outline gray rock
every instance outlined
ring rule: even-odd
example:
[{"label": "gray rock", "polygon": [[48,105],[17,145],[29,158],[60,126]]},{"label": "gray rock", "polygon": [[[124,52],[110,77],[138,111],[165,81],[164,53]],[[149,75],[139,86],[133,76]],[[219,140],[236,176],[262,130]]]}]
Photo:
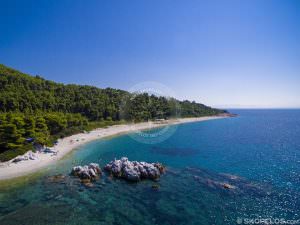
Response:
[{"label": "gray rock", "polygon": [[101,170],[98,164],[96,163],[90,163],[88,167],[91,169],[92,169],[96,172],[94,173],[101,173]]},{"label": "gray rock", "polygon": [[90,168],[89,167],[88,172],[91,177],[97,177],[97,175],[94,169]]},{"label": "gray rock", "polygon": [[129,161],[127,157],[123,157],[119,160],[116,160],[112,161],[105,166],[105,170],[106,170],[116,177],[120,177],[130,181],[139,181],[142,179],[158,179],[164,171],[165,170],[163,165],[159,163],[150,163],[134,161]]},{"label": "gray rock", "polygon": [[123,176],[126,179],[130,181],[139,181],[141,176],[140,175],[139,171],[134,169],[135,168],[129,167],[125,167],[123,171],[124,171]]},{"label": "gray rock", "polygon": [[83,170],[83,167],[81,166],[76,166],[72,168],[72,172],[71,173],[72,175],[76,175],[76,177],[78,173]]},{"label": "gray rock", "polygon": [[116,160],[112,161],[108,164],[106,165],[104,169],[111,172],[113,175],[118,177],[121,176],[122,166],[123,164],[121,160]]},{"label": "gray rock", "polygon": [[12,162],[16,163],[24,160],[22,156],[19,156],[14,159],[13,160]]},{"label": "gray rock", "polygon": [[38,158],[36,154],[32,152],[28,152],[28,156],[30,160],[36,160]]},{"label": "gray rock", "polygon": [[76,166],[72,168],[71,174],[78,177],[82,180],[87,180],[91,181],[98,177],[102,174],[102,172],[98,164],[94,163],[91,163],[91,164],[83,166]]}]

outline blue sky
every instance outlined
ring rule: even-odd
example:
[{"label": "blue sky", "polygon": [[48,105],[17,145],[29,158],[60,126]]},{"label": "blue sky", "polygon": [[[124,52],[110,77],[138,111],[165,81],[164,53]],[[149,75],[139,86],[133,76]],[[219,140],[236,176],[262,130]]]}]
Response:
[{"label": "blue sky", "polygon": [[154,81],[164,84],[174,91],[177,98],[193,100],[214,106],[223,107],[300,107],[300,1],[278,0],[227,0],[218,1],[182,0],[120,0],[58,1],[5,1],[1,1],[0,13],[0,63],[10,66],[34,75],[38,74],[48,79],[65,83],[89,84],[101,87],[113,87],[127,90],[138,83],[146,81]]}]

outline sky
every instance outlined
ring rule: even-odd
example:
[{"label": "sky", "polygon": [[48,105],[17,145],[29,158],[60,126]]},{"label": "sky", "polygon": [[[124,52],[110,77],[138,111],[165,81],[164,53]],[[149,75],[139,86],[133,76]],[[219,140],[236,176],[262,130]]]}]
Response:
[{"label": "sky", "polygon": [[300,108],[300,1],[282,0],[187,0],[78,0],[4,1],[0,0],[0,63],[33,75],[39,75],[58,82],[93,85],[101,88],[110,87],[128,90],[140,83],[151,81],[165,85],[172,90],[176,98],[192,100],[212,106],[224,108]]}]

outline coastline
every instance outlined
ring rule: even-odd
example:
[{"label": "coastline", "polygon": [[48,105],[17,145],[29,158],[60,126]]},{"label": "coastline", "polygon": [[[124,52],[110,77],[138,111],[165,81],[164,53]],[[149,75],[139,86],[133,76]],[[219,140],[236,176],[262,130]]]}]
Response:
[{"label": "coastline", "polygon": [[53,155],[44,153],[36,153],[38,158],[34,160],[21,161],[17,163],[13,163],[12,160],[6,162],[0,163],[0,181],[7,180],[28,175],[39,171],[39,170],[55,163],[73,150],[80,146],[92,141],[106,137],[128,133],[136,131],[143,130],[151,129],[161,127],[169,125],[173,125],[185,123],[196,122],[218,119],[226,118],[231,116],[229,113],[224,115],[208,116],[204,117],[186,118],[182,118],[167,120],[160,123],[156,122],[145,122],[134,124],[115,125],[104,128],[98,128],[89,132],[76,134],[71,136],[66,137],[58,140],[58,142],[55,146],[50,148],[52,150],[57,151],[57,155]]}]

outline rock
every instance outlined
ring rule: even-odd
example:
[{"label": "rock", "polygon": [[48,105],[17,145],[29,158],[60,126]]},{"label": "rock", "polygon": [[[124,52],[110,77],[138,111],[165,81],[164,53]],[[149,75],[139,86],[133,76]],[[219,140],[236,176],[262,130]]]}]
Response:
[{"label": "rock", "polygon": [[160,178],[161,174],[165,172],[165,168],[162,164],[158,163],[150,163],[134,161],[129,161],[127,157],[123,157],[119,160],[116,160],[112,161],[105,166],[105,170],[111,173],[114,177],[123,178],[129,181],[133,181],[136,182],[141,180],[142,179],[150,179],[154,180]]},{"label": "rock", "polygon": [[155,185],[152,185],[152,189],[157,190],[161,187],[157,184],[153,184]]},{"label": "rock", "polygon": [[117,177],[120,176],[121,176],[121,161],[119,160],[115,160],[112,164],[112,162],[108,164],[104,167],[104,169],[110,172],[112,173],[110,174],[115,174],[113,175]]},{"label": "rock", "polygon": [[227,183],[224,183],[223,186],[225,189],[234,189],[235,187],[234,186]]},{"label": "rock", "polygon": [[159,169],[160,173],[164,173],[165,171],[165,166],[164,166],[160,163],[155,163],[154,166]]},{"label": "rock", "polygon": [[30,160],[34,160],[38,159],[38,158],[36,154],[30,151],[28,153],[28,157]]},{"label": "rock", "polygon": [[61,174],[59,174],[52,176],[48,177],[48,181],[53,182],[61,182],[65,180],[65,176]]},{"label": "rock", "polygon": [[26,155],[22,155],[24,156],[19,156],[12,160],[12,162],[16,163],[22,161],[26,161],[30,158]]},{"label": "rock", "polygon": [[31,151],[29,151],[23,155],[19,156],[18,156],[11,161],[14,163],[16,163],[21,161],[34,160],[38,159],[37,155]]},{"label": "rock", "polygon": [[76,166],[72,168],[71,175],[79,177],[83,183],[86,183],[86,181],[90,182],[94,180],[99,177],[102,173],[102,172],[98,164],[96,163],[90,163],[89,165],[81,166]]},{"label": "rock", "polygon": [[226,181],[221,182],[217,180],[209,178],[208,178],[204,176],[193,175],[194,180],[201,184],[205,185],[207,187],[214,189],[223,189],[221,188],[228,189],[236,189],[237,187],[226,182]]},{"label": "rock", "polygon": [[101,170],[98,164],[96,163],[90,163],[89,166],[89,168],[93,169],[95,172],[100,173],[101,173]]},{"label": "rock", "polygon": [[97,177],[97,175],[94,169],[90,168],[89,170],[88,168],[88,172],[91,177]]},{"label": "rock", "polygon": [[123,162],[127,162],[128,160],[128,158],[126,157],[122,157],[121,160]]},{"label": "rock", "polygon": [[132,166],[133,165],[128,165],[123,168],[123,172],[124,178],[130,181],[139,181],[141,177],[141,174],[137,168]]},{"label": "rock", "polygon": [[78,177],[81,179],[89,179],[90,180],[92,178],[89,172],[89,171],[88,167],[84,166],[82,172],[81,170],[78,174]]},{"label": "rock", "polygon": [[83,167],[81,166],[76,166],[72,168],[71,174],[77,176],[79,172],[83,170]]},{"label": "rock", "polygon": [[17,157],[11,161],[14,163],[16,163],[24,160],[22,156],[19,156]]},{"label": "rock", "polygon": [[93,187],[95,187],[93,186],[95,185],[90,182],[81,182],[87,187],[91,187],[89,188]]},{"label": "rock", "polygon": [[146,165],[146,169],[148,173],[148,177],[151,179],[156,179],[160,177],[160,172],[158,168],[153,165],[155,164],[151,164],[147,166]]}]

